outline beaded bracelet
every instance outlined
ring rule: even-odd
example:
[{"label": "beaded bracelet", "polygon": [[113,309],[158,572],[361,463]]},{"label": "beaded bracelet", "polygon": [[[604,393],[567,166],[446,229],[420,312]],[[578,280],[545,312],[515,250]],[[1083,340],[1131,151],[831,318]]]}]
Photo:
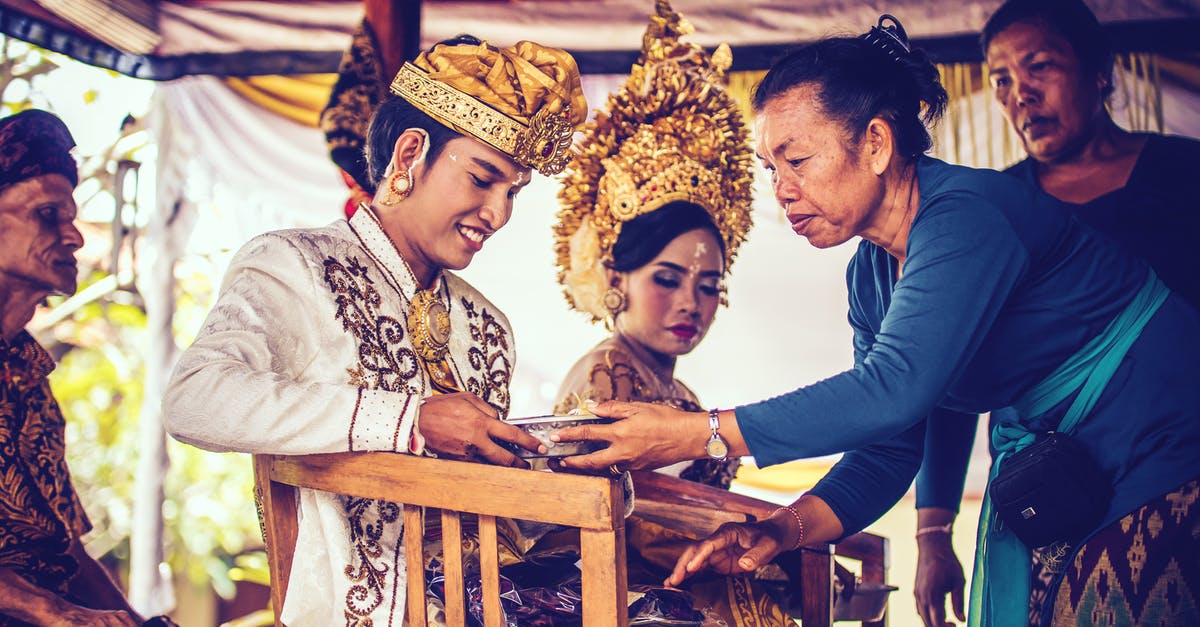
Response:
[{"label": "beaded bracelet", "polygon": [[917,530],[915,536],[916,538],[920,538],[926,535],[930,535],[936,533],[943,533],[948,535],[952,534],[953,523],[949,523],[939,526],[924,527]]},{"label": "beaded bracelet", "polygon": [[805,523],[804,516],[796,510],[792,504],[787,506],[778,508],[772,512],[772,516],[780,512],[785,511],[789,513],[797,522],[799,529],[799,533],[795,544],[789,550],[793,550],[800,547],[803,543],[805,536]]}]

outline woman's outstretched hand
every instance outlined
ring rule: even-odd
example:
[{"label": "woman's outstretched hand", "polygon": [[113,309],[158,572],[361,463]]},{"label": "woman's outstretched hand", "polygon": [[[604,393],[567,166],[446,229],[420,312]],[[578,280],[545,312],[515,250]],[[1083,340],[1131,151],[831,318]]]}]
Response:
[{"label": "woman's outstretched hand", "polygon": [[706,567],[720,574],[738,574],[753,571],[791,546],[787,540],[789,531],[783,519],[773,517],[751,523],[725,523],[708,538],[687,548],[678,560],[671,575],[664,581],[664,585],[675,588],[685,579]]},{"label": "woman's outstretched hand", "polygon": [[593,471],[654,469],[677,462],[699,458],[704,454],[703,446],[709,433],[706,414],[681,411],[664,404],[636,402],[608,401],[586,407],[593,415],[613,419],[613,423],[568,427],[551,436],[552,440],[564,442],[583,441],[598,441],[607,443],[608,447],[590,454],[560,458],[557,465],[564,470],[588,472]]}]

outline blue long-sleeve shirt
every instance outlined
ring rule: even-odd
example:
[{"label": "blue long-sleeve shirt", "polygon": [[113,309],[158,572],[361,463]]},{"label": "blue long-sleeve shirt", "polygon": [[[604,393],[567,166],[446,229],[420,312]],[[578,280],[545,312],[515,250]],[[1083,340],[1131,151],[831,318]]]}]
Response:
[{"label": "blue long-sleeve shirt", "polygon": [[[1190,182],[1194,165],[1200,160],[1200,141],[1188,138],[1160,135],[1144,135],[1145,144],[1124,186],[1082,204],[1062,203],[1083,223],[1099,231],[1149,263],[1167,286],[1200,310],[1200,265],[1193,251],[1195,242],[1200,239],[1200,206]],[[916,480],[916,506],[957,510],[962,497],[964,480],[977,425],[976,415],[937,410],[930,414],[927,425],[924,459]],[[1035,160],[1026,159],[1006,171],[1030,185],[1038,186]]]},{"label": "blue long-sleeve shirt", "polygon": [[[1056,200],[1002,173],[952,166],[929,157],[918,161],[919,208],[910,228],[903,277],[896,281],[897,261],[876,245],[863,241],[847,270],[856,365],[850,370],[775,398],[737,408],[739,426],[751,452],[761,465],[843,451],[849,452],[811,492],[829,504],[849,534],[864,527],[892,506],[907,488],[921,462],[925,419],[935,407],[975,413],[1009,405],[1097,334],[1129,303],[1146,278],[1147,266],[1072,218]],[[1189,381],[1200,380],[1200,364],[1187,358],[1200,350],[1200,317],[1173,295],[1145,329],[1094,410],[1077,432],[1117,484],[1114,505],[1121,508],[1163,483],[1162,491],[1196,474],[1190,459],[1200,450],[1200,394]],[[1035,429],[1054,425],[1066,406],[1023,420]],[[1175,437],[1164,450],[1148,449],[1141,441],[1167,433]],[[1164,401],[1156,408],[1128,413],[1151,396]],[[1162,341],[1178,348],[1173,354],[1158,349]],[[1183,376],[1162,377],[1166,369]]]}]

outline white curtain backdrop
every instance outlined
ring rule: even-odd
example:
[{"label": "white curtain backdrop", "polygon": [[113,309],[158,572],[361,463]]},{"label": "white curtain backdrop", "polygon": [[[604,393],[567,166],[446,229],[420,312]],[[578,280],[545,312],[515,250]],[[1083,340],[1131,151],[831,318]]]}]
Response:
[{"label": "white curtain backdrop", "polygon": [[139,421],[139,454],[131,538],[130,601],[145,616],[167,612],[174,604],[170,574],[163,565],[162,522],[163,480],[168,464],[160,409],[163,391],[178,354],[173,332],[176,262],[190,255],[204,257],[217,285],[230,252],[260,232],[294,226],[314,226],[329,223],[341,215],[342,183],[326,157],[323,139],[318,132],[271,113],[239,97],[214,78],[192,77],[158,85],[149,121],[158,149],[157,188],[137,275],[138,288],[145,301],[148,329],[145,395]]}]

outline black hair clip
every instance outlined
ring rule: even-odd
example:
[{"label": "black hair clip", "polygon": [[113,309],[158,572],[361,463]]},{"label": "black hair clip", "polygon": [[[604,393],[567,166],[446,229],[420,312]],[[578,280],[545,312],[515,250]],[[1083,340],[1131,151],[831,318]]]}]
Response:
[{"label": "black hair clip", "polygon": [[[911,52],[908,37],[903,27],[895,17],[889,14],[882,14],[877,25],[859,37],[872,45],[879,48],[890,57],[896,60],[900,60]],[[891,25],[885,25],[886,21],[891,21]]]}]

